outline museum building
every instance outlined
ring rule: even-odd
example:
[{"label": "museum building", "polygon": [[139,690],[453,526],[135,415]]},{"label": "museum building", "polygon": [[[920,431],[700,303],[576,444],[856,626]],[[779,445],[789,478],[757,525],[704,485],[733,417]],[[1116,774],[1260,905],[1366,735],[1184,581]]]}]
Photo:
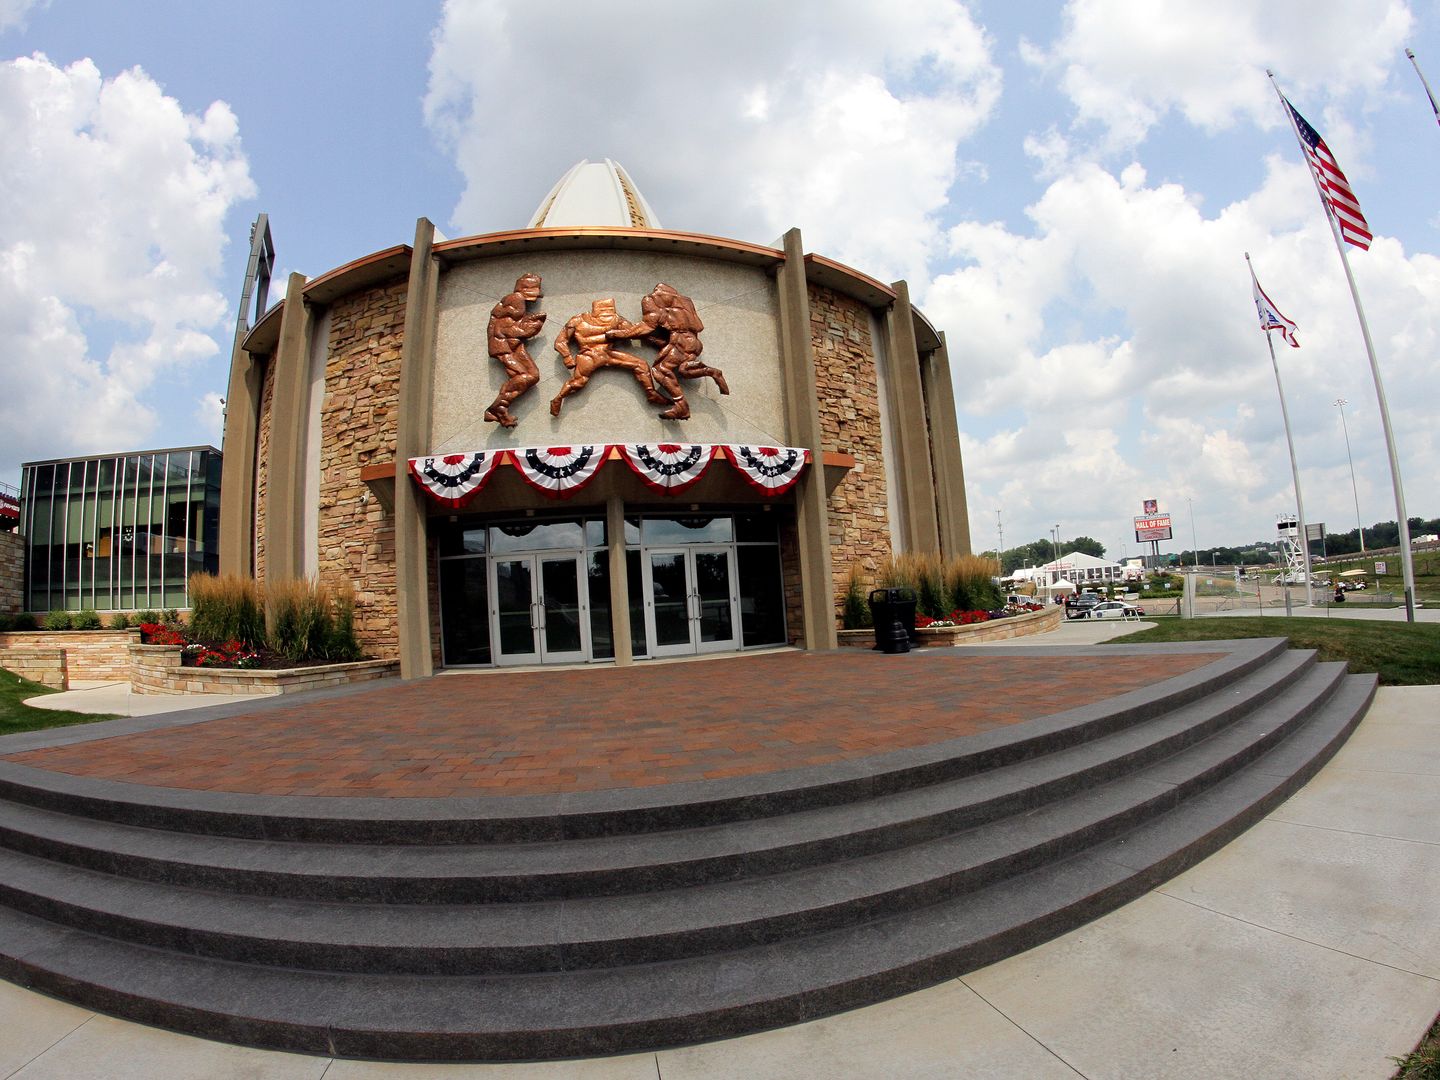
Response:
[{"label": "museum building", "polygon": [[372,253],[313,279],[291,274],[283,300],[237,333],[226,406],[219,569],[269,582],[307,576],[355,587],[360,641],[374,655],[399,657],[406,678],[452,666],[611,662],[788,645],[833,648],[840,602],[853,566],[868,580],[892,552],[970,553],[956,414],[945,339],[910,302],[905,282],[888,285],[804,248],[796,228],[771,246],[663,229],[624,169],[610,161],[577,163],[544,199],[526,228],[447,241],[421,218],[412,243]]}]

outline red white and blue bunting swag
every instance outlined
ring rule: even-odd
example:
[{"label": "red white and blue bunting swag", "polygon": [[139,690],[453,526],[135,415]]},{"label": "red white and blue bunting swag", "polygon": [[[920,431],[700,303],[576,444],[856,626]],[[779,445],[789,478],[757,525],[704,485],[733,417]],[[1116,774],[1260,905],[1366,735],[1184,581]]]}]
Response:
[{"label": "red white and blue bunting swag", "polygon": [[810,451],[798,448],[738,445],[728,445],[726,449],[731,461],[749,483],[770,495],[779,495],[789,490],[797,481],[803,469],[810,459]]},{"label": "red white and blue bunting swag", "polygon": [[812,457],[804,448],[729,444],[684,444],[658,443],[523,448],[411,458],[410,473],[431,497],[452,508],[462,507],[478,493],[501,460],[508,460],[531,486],[552,497],[568,497],[589,483],[615,450],[648,487],[672,496],[687,490],[703,476],[716,456],[726,457],[749,484],[773,498],[791,489]]},{"label": "red white and blue bunting swag", "polygon": [[703,476],[718,449],[716,445],[662,443],[658,444],[622,444],[619,448],[625,460],[645,484],[665,494],[678,494],[692,485]]},{"label": "red white and blue bunting swag", "polygon": [[461,508],[477,495],[491,475],[505,452],[490,452],[486,451],[431,457],[412,458],[409,463],[411,474],[432,498],[452,508]]},{"label": "red white and blue bunting swag", "polygon": [[529,448],[510,451],[513,462],[527,483],[551,497],[565,497],[579,490],[589,482],[608,457],[610,445],[584,445],[541,448]]}]

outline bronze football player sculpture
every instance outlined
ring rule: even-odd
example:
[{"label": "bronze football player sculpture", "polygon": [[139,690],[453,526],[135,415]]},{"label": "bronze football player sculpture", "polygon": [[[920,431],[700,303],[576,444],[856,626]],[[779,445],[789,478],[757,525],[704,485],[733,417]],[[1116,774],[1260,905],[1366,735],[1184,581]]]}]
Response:
[{"label": "bronze football player sculpture", "polygon": [[671,400],[671,407],[659,415],[663,418],[681,420],[690,417],[690,410],[680,380],[710,377],[724,396],[730,392],[722,371],[705,365],[699,359],[703,347],[698,336],[704,328],[692,301],[667,284],[661,283],[642,299],[642,317],[639,323],[623,323],[606,334],[611,340],[642,339],[660,351],[652,372],[653,380]]},{"label": "bronze football player sculpture", "polygon": [[[555,340],[554,347],[564,363],[573,373],[550,403],[550,414],[559,417],[563,399],[577,392],[585,386],[594,372],[603,367],[615,366],[629,369],[644,390],[648,401],[657,404],[668,403],[655,389],[650,368],[643,360],[610,347],[608,332],[624,324],[616,310],[614,298],[592,300],[591,311],[578,314],[570,319]],[[571,348],[572,339],[579,348],[578,355]]]},{"label": "bronze football player sculpture", "polygon": [[528,313],[526,307],[541,297],[541,277],[527,272],[516,281],[515,290],[501,299],[492,310],[487,329],[489,355],[501,363],[509,377],[502,386],[494,402],[484,413],[484,421],[498,423],[507,428],[516,426],[517,420],[509,413],[509,405],[539,381],[539,369],[525,348],[525,342],[540,332],[546,318],[544,313]]}]

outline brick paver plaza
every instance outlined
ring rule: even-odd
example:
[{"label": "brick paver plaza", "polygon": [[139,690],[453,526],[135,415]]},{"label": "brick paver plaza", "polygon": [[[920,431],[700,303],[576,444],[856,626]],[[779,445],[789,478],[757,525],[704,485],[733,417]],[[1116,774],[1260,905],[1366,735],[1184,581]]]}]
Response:
[{"label": "brick paver plaza", "polygon": [[788,652],[677,664],[447,675],[304,704],[259,709],[249,714],[10,755],[8,761],[71,774],[162,787],[275,795],[397,797],[491,796],[588,791],[745,776],[849,760],[971,735],[1094,702],[1163,681],[1219,659],[1222,654],[1069,656],[933,651],[894,656],[844,649],[829,653]]}]

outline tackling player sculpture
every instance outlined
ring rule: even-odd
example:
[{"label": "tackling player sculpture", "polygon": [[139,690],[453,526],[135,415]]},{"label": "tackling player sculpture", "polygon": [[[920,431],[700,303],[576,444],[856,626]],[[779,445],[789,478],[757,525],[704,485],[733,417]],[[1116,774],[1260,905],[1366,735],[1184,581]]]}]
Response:
[{"label": "tackling player sculpture", "polygon": [[516,426],[517,420],[509,413],[509,405],[539,381],[539,369],[525,348],[525,342],[539,333],[546,319],[545,313],[527,313],[527,305],[541,298],[541,277],[528,272],[517,279],[514,291],[502,298],[492,310],[487,329],[489,355],[501,363],[509,377],[502,386],[494,402],[484,411],[484,421],[498,423],[507,428]]}]

